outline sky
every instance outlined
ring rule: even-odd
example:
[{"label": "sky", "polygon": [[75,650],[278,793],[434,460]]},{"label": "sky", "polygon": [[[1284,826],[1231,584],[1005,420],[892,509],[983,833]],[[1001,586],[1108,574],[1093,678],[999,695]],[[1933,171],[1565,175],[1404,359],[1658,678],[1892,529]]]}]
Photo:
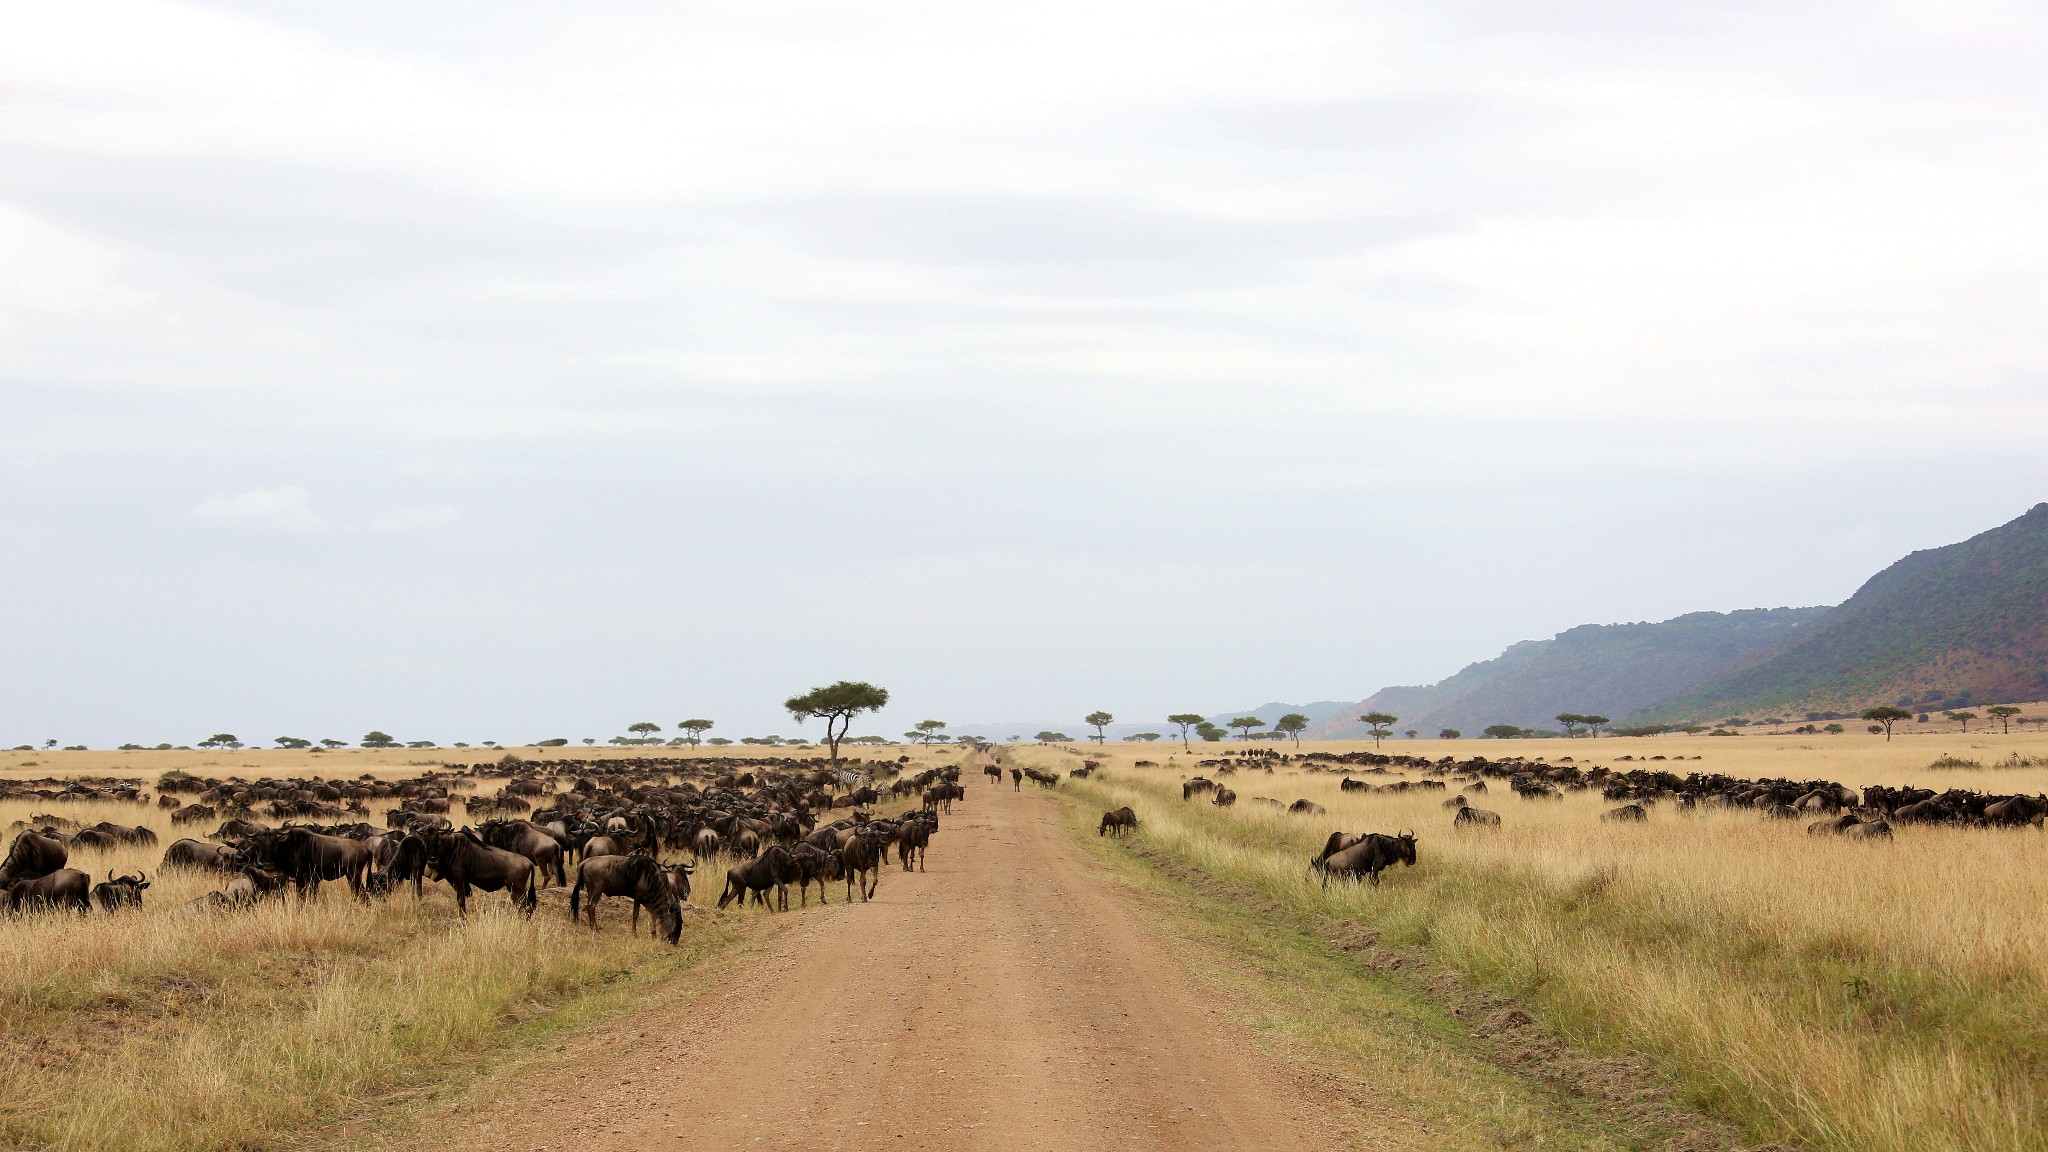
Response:
[{"label": "sky", "polygon": [[894,702],[859,731],[1106,711],[1137,721],[1433,681],[1512,643],[1576,626],[1718,609],[1838,602],[1892,559],[1989,529],[2048,496],[2048,68],[2048,8],[2008,3],[986,3],[173,3],[0,3],[0,742],[187,743],[213,733],[519,742],[711,717],[721,735],[810,735],[779,708],[784,697],[841,678],[886,685]]}]

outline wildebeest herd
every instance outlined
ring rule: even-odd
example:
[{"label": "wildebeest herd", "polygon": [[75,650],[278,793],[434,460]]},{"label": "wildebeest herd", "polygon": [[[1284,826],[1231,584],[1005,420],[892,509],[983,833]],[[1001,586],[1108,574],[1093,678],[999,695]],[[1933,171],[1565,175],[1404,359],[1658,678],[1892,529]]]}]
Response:
[{"label": "wildebeest herd", "polygon": [[[966,797],[958,765],[906,774],[900,762],[849,762],[836,770],[801,759],[670,759],[517,761],[435,769],[409,779],[205,779],[172,773],[158,781],[156,804],[177,824],[215,824],[211,832],[172,842],[157,869],[219,876],[220,886],[185,905],[190,911],[227,913],[291,894],[304,903],[325,883],[342,883],[357,901],[380,900],[408,886],[417,900],[429,881],[448,884],[462,917],[473,894],[506,892],[513,908],[530,917],[543,887],[567,889],[569,915],[596,928],[598,905],[608,897],[630,901],[634,933],[644,909],[661,939],[678,942],[694,869],[715,859],[728,865],[718,908],[737,901],[786,910],[788,886],[798,885],[805,905],[813,882],[826,902],[828,884],[844,883],[847,901],[873,899],[892,851],[902,870],[921,870],[941,814]],[[101,823],[89,826],[46,811],[22,820],[0,866],[0,911],[138,909],[151,881],[144,871],[95,883],[73,863],[89,850],[158,843],[152,828]],[[144,788],[129,781],[44,781],[5,786],[0,799],[151,803]],[[921,797],[922,805],[885,818],[871,809],[884,795]],[[449,814],[458,807],[477,822],[457,827]],[[382,827],[369,821],[373,802],[385,808]],[[500,779],[490,795],[474,795],[486,782]],[[844,816],[821,822],[821,814],[839,809]]]}]

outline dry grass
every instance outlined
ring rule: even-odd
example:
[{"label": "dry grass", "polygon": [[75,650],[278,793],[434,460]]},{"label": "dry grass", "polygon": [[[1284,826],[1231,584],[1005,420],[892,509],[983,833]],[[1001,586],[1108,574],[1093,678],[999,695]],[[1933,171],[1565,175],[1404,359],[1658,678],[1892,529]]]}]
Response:
[{"label": "dry grass", "polygon": [[[1164,749],[1105,749],[1109,773],[1079,787],[1108,806],[1132,803],[1151,843],[1196,866],[1310,914],[1362,919],[1393,943],[1426,946],[1439,959],[1523,1000],[1553,1027],[1591,1046],[1646,1055],[1670,1070],[1696,1101],[1766,1137],[1820,1149],[1908,1152],[2048,1149],[2048,919],[2048,840],[2037,830],[1902,829],[1890,845],[1807,838],[1802,828],[1733,812],[1680,818],[1666,806],[1646,826],[1602,825],[1598,795],[1579,794],[1559,803],[1520,800],[1499,786],[1479,804],[1503,812],[1501,833],[1454,834],[1440,793],[1364,796],[1339,792],[1335,775],[1244,772],[1231,782],[1244,800],[1231,812],[1179,800],[1179,779],[1195,770],[1185,757],[1155,770],[1125,767],[1131,758],[1166,759]],[[1706,756],[1671,769],[2035,791],[2048,787],[2048,771],[1931,771],[1925,742],[1730,739],[1465,744],[1456,753],[1547,755],[1610,764],[1621,753]],[[1335,887],[1326,895],[1306,877],[1305,861],[1330,830],[1420,830],[1422,865],[1393,874],[1381,888]],[[1306,821],[1253,803],[1253,795],[1322,802],[1330,816]],[[1995,752],[2041,753],[2043,740],[1988,736]],[[1447,741],[1387,748],[1441,754]],[[1028,749],[1018,755],[1067,762],[1064,754]]]},{"label": "dry grass", "polygon": [[[229,914],[189,914],[177,906],[219,885],[216,874],[157,873],[163,846],[203,829],[172,830],[165,813],[130,805],[0,803],[0,824],[44,808],[83,822],[149,823],[163,839],[159,847],[74,853],[71,863],[101,880],[110,872],[149,871],[145,910],[121,916],[41,914],[0,924],[0,1146],[88,1150],[184,1150],[270,1146],[284,1132],[343,1116],[402,1085],[422,1083],[599,990],[676,971],[693,956],[627,933],[622,906],[610,902],[603,933],[570,926],[560,900],[546,900],[531,922],[509,912],[503,895],[481,896],[467,921],[458,921],[445,886],[431,886],[423,904],[404,893],[368,906],[350,900],[344,884],[329,884],[309,907],[278,903]],[[722,932],[693,915],[684,942],[718,939]]]}]

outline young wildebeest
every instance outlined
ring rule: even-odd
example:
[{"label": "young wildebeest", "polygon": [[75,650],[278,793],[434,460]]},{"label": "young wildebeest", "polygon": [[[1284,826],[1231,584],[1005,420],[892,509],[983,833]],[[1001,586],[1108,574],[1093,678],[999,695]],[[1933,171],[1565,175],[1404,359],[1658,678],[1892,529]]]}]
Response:
[{"label": "young wildebeest", "polygon": [[1121,836],[1126,829],[1136,829],[1139,825],[1138,818],[1130,807],[1126,806],[1113,811],[1105,811],[1098,828],[1098,837],[1111,831]]},{"label": "young wildebeest", "polygon": [[798,877],[798,869],[790,852],[779,845],[773,845],[755,858],[728,868],[725,888],[717,905],[721,910],[734,899],[744,900],[750,892],[757,902],[767,906],[766,893],[772,888],[779,895],[780,910],[787,911],[787,884]]},{"label": "young wildebeest", "polygon": [[1501,825],[1501,818],[1497,813],[1487,810],[1468,806],[1459,809],[1454,819],[1454,827],[1460,828],[1473,827],[1498,829]]},{"label": "young wildebeest", "polygon": [[1647,818],[1646,810],[1639,804],[1632,803],[1609,810],[1601,816],[1602,821],[1615,822],[1644,822]]},{"label": "young wildebeest", "polygon": [[91,902],[103,911],[111,914],[120,909],[131,907],[139,909],[142,905],[142,890],[151,886],[144,873],[139,872],[133,876],[109,876],[108,880],[93,886],[90,893]]},{"label": "young wildebeest", "polygon": [[570,896],[570,914],[572,922],[578,918],[584,896],[588,896],[588,921],[593,931],[597,930],[597,907],[605,896],[629,897],[633,904],[632,932],[636,934],[640,910],[644,907],[650,912],[655,934],[664,937],[672,946],[680,940],[681,912],[669,874],[649,857],[609,855],[585,859],[581,864]]},{"label": "young wildebeest", "polygon": [[447,882],[455,892],[459,915],[465,916],[469,893],[472,888],[487,892],[507,890],[514,905],[530,918],[537,904],[533,881],[533,864],[525,856],[483,844],[469,828],[456,833],[437,832],[428,845],[430,862],[438,878]]},{"label": "young wildebeest", "polygon": [[1329,856],[1312,861],[1312,866],[1323,873],[1322,883],[1326,890],[1331,876],[1352,879],[1364,874],[1375,887],[1380,883],[1380,872],[1398,862],[1412,867],[1416,860],[1416,838],[1412,832],[1392,836],[1372,833],[1364,836],[1360,841]]},{"label": "young wildebeest", "polygon": [[1213,805],[1226,807],[1233,805],[1237,799],[1237,794],[1231,789],[1219,786],[1212,801]]},{"label": "young wildebeest", "polygon": [[60,868],[43,876],[30,879],[17,879],[6,887],[4,899],[6,911],[15,913],[46,908],[68,909],[83,913],[90,911],[89,897],[90,879],[87,873],[73,868]]}]

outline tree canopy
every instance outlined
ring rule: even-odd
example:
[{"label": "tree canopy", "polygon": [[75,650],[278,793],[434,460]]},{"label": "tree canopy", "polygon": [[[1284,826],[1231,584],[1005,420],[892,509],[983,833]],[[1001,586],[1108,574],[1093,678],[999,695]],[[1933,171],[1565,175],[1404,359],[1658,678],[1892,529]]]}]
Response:
[{"label": "tree canopy", "polygon": [[1096,729],[1095,740],[1100,744],[1106,741],[1106,727],[1115,720],[1114,716],[1106,711],[1098,710],[1085,716],[1083,722]]},{"label": "tree canopy", "polygon": [[1296,746],[1299,746],[1301,732],[1305,731],[1310,725],[1309,717],[1304,713],[1288,713],[1275,721],[1272,727],[1276,733],[1292,737]]},{"label": "tree canopy", "polygon": [[1369,731],[1375,741],[1376,747],[1392,732],[1392,725],[1399,721],[1397,716],[1381,711],[1373,711],[1365,714],[1359,718],[1369,726]]},{"label": "tree canopy", "polygon": [[1882,706],[1868,709],[1862,713],[1861,718],[1867,721],[1873,721],[1880,725],[1887,741],[1891,738],[1893,725],[1898,721],[1912,718],[1912,713],[1904,709],[1890,706]]},{"label": "tree canopy", "polygon": [[809,718],[821,718],[827,722],[826,742],[830,749],[830,757],[835,767],[839,758],[839,745],[845,738],[853,718],[864,713],[877,711],[886,706],[889,700],[889,690],[864,682],[841,681],[825,687],[816,687],[806,694],[790,697],[785,703],[786,710],[800,723]]},{"label": "tree canopy", "polygon": [[1207,723],[1206,717],[1197,713],[1170,714],[1167,718],[1167,722],[1178,727],[1184,743],[1184,750],[1191,751],[1188,737],[1191,729]]}]

